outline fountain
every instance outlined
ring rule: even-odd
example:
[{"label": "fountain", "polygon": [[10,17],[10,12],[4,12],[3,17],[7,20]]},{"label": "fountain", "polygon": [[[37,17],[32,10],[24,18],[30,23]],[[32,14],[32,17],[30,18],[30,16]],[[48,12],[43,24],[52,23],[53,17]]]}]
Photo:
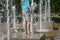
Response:
[{"label": "fountain", "polygon": [[[33,25],[37,26],[35,28],[36,29],[36,32],[47,32],[47,31],[51,31],[52,30],[52,28],[50,28],[51,26],[50,27],[51,23],[50,23],[50,0],[40,0],[39,6],[41,6],[39,7],[39,14],[38,13],[39,21],[37,22],[33,20],[33,17],[34,17],[33,15],[34,15],[34,12],[31,14],[31,21],[30,24],[31,24],[31,28],[30,29],[31,29],[31,32],[34,32],[33,28],[34,26]],[[7,3],[7,5],[6,5],[6,10],[7,10],[7,40],[10,40],[10,22],[9,21],[11,20],[9,19],[9,9],[8,9],[9,3],[8,2],[9,2],[9,0],[6,0]],[[15,14],[15,6],[12,6],[12,9],[13,9],[13,16],[15,17],[13,18],[13,27],[15,29],[18,27],[16,26],[16,14]],[[32,7],[34,8],[34,7],[38,5],[33,6],[34,5],[33,0],[32,0]],[[16,34],[15,34],[15,37],[16,37]],[[35,23],[32,22],[34,21]],[[48,25],[48,24],[50,24]],[[36,24],[36,25],[35,24]]]},{"label": "fountain", "polygon": [[10,33],[9,26],[10,28],[9,23],[10,19],[9,18],[9,8],[8,10],[9,2],[8,4],[9,0],[6,0],[7,6],[6,4],[7,16],[7,40],[10,40]]},{"label": "fountain", "polygon": [[[34,12],[31,14],[31,32],[33,32],[34,30],[32,30],[33,29],[33,27],[35,27],[35,29],[37,32],[48,32],[48,31],[51,31],[53,27],[52,27],[51,20],[50,20],[50,0],[40,0],[40,3],[37,6],[39,5],[40,7],[39,8],[40,10],[38,10],[39,12],[38,16],[39,16],[39,21],[38,22],[36,22],[36,20],[35,21],[33,19],[35,19],[35,18],[33,18],[35,14],[34,14]],[[34,5],[34,3],[33,0],[32,0],[32,10],[34,7],[33,5]],[[36,27],[32,25],[36,24]],[[33,21],[36,22],[36,23],[33,23]],[[37,26],[39,24],[40,26]],[[37,24],[37,23],[39,23]]]},{"label": "fountain", "polygon": [[13,28],[16,29],[16,21],[15,23],[16,19],[15,8],[15,4],[13,7],[12,5],[13,15]]},{"label": "fountain", "polygon": [[43,32],[47,32],[52,30],[52,26],[49,26],[53,24],[51,24],[50,15],[50,0],[40,0],[40,29],[38,30],[37,28],[38,31]]}]

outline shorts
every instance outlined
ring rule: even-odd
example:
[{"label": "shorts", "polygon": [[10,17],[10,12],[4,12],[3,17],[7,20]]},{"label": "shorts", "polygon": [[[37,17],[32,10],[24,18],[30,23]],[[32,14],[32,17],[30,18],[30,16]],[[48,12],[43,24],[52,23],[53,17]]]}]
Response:
[{"label": "shorts", "polygon": [[29,12],[25,11],[21,12],[23,13],[23,21],[29,21],[30,23],[31,18],[31,14]]}]

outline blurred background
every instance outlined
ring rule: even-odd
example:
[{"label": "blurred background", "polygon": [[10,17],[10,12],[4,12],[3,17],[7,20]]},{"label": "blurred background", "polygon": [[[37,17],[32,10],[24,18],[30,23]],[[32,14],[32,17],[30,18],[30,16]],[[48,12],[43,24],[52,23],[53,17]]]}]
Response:
[{"label": "blurred background", "polygon": [[[47,32],[45,34],[46,37],[45,36],[46,40],[50,39],[50,40],[54,40],[55,39],[55,37],[58,37],[56,35],[57,34],[60,27],[60,0],[52,0],[50,1],[50,17],[53,25],[52,27],[53,27],[53,31]],[[21,25],[20,23],[22,23],[22,10],[21,9],[22,9],[22,6],[21,6],[21,0],[9,0],[9,6],[8,7],[10,11],[9,12],[10,19],[12,18],[13,21],[13,16],[12,16],[13,14],[12,14],[12,8],[11,7],[15,5],[16,9],[15,11],[16,12],[16,18],[18,19],[16,20],[19,25],[19,26]],[[6,34],[6,29],[5,29],[6,24],[4,24],[5,22],[7,22],[7,10],[6,10],[6,0],[0,0],[0,26],[2,24],[2,26],[1,27],[3,27],[3,28],[0,28],[0,31],[3,31]],[[34,3],[37,5],[35,8],[33,12],[34,12],[34,15],[36,15],[36,16],[34,16],[34,18],[37,18],[33,20],[35,20],[38,21],[39,17],[38,17],[38,13],[39,13],[39,3],[40,1],[39,0],[33,0]],[[10,24],[12,26],[12,24]],[[4,29],[4,30],[1,29]],[[10,20],[11,21],[11,20]],[[3,24],[2,23],[3,23]],[[50,35],[50,36],[49,36]],[[60,39],[59,40],[60,40]]]}]

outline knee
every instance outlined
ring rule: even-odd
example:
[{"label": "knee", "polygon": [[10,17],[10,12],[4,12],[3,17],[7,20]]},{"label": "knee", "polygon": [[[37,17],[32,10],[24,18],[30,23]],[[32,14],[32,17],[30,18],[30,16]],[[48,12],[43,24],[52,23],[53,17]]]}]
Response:
[{"label": "knee", "polygon": [[27,22],[28,26],[30,23],[31,22]]}]

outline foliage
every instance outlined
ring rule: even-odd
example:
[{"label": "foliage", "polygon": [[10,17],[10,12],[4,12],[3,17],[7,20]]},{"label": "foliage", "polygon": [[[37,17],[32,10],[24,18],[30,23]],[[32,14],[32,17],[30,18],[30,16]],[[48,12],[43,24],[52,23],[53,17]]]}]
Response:
[{"label": "foliage", "polygon": [[60,16],[51,16],[51,19],[55,22],[60,22]]},{"label": "foliage", "polygon": [[51,12],[56,13],[60,13],[60,0],[51,0]]},{"label": "foliage", "polygon": [[15,0],[15,3],[18,14],[21,13],[21,0]]}]

